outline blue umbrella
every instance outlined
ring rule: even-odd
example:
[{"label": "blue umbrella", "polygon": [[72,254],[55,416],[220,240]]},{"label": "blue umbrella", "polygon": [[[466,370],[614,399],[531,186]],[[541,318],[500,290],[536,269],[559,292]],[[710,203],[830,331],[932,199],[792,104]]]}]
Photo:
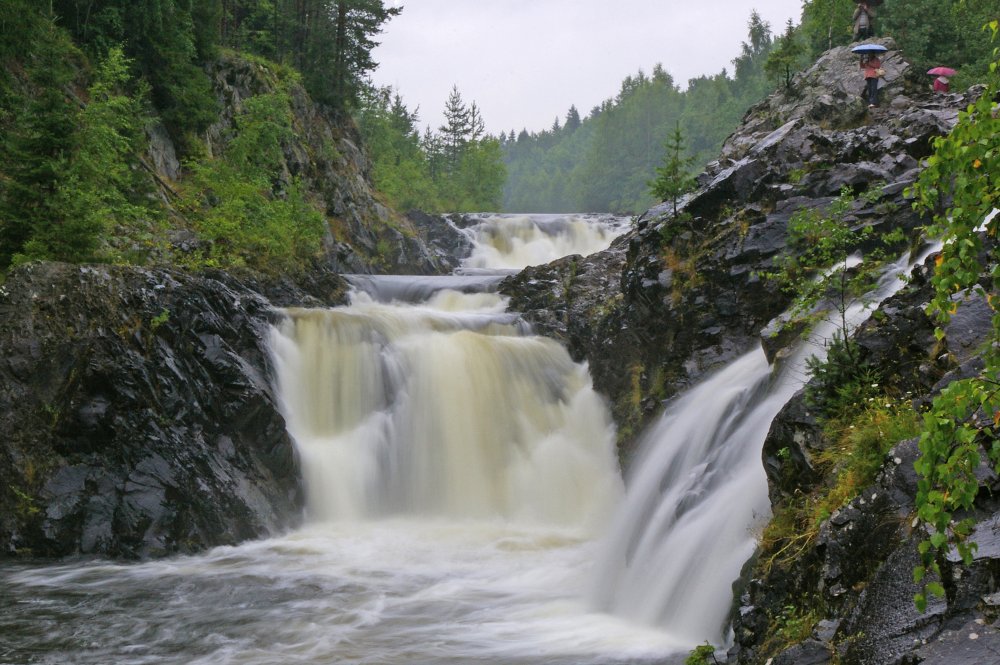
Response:
[{"label": "blue umbrella", "polygon": [[852,48],[851,51],[857,53],[879,53],[888,51],[887,47],[877,44],[862,44]]}]

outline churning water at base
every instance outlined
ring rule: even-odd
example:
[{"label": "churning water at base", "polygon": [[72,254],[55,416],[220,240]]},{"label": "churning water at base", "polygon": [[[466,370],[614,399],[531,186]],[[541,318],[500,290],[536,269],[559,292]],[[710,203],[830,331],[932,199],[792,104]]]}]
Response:
[{"label": "churning water at base", "polygon": [[519,528],[504,522],[409,519],[318,525],[275,539],[213,550],[202,555],[138,564],[80,563],[43,567],[3,566],[0,573],[0,663],[92,664],[230,664],[249,665],[300,664],[417,664],[608,665],[619,663],[664,663],[663,654],[676,653],[680,647],[662,632],[588,610],[579,599],[593,545],[570,530]]}]

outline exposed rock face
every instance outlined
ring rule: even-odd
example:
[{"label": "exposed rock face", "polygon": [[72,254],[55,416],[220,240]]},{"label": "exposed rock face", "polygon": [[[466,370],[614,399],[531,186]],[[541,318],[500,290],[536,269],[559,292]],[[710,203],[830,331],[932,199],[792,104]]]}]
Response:
[{"label": "exposed rock face", "polygon": [[82,553],[132,557],[191,551],[266,535],[295,524],[302,509],[295,456],[269,382],[267,346],[269,323],[276,315],[269,302],[229,277],[228,282],[170,271],[35,263],[15,270],[0,290],[0,429],[5,437],[0,454],[0,552],[53,556]]},{"label": "exposed rock face", "polygon": [[[1000,486],[1000,478],[984,464],[978,473],[982,493],[975,512],[979,521],[974,538],[981,545],[970,568],[952,556],[942,567],[945,599],[931,598],[926,612],[917,612],[912,597],[921,590],[913,581],[913,569],[919,561],[917,546],[927,535],[912,528],[918,480],[913,465],[919,453],[916,439],[899,443],[888,455],[877,481],[821,524],[816,540],[785,565],[775,566],[749,585],[735,622],[737,645],[731,662],[756,663],[768,632],[768,620],[790,605],[820,606],[835,628],[820,640],[829,659],[836,653],[839,663],[866,665],[902,665],[910,663],[999,662],[1000,602],[994,596],[1000,574],[1000,548],[996,544],[998,505],[994,498]],[[879,368],[886,384],[899,394],[910,394],[918,408],[950,380],[968,375],[979,360],[976,351],[992,335],[991,316],[982,296],[971,294],[957,298],[955,315],[939,341],[933,334],[934,327],[924,310],[932,295],[929,280],[933,258],[915,269],[909,286],[885,302],[856,335],[861,354],[859,361]],[[803,495],[825,481],[808,462],[827,443],[800,394],[776,417],[764,447],[764,459],[774,506]]]},{"label": "exposed rock face", "polygon": [[[807,72],[797,76],[789,92],[778,92],[748,112],[741,128],[726,141],[721,156],[698,178],[699,188],[681,200],[677,219],[669,202],[639,216],[633,230],[603,255],[572,259],[529,270],[505,282],[502,290],[512,296],[512,309],[525,313],[541,332],[563,339],[577,359],[588,359],[597,388],[609,396],[625,441],[659,408],[659,402],[759,343],[759,332],[790,303],[788,296],[760,277],[786,249],[786,227],[793,214],[804,208],[825,209],[844,188],[854,194],[881,189],[873,201],[857,198],[847,220],[856,228],[871,226],[876,232],[900,228],[910,233],[924,222],[913,212],[903,190],[918,176],[918,159],[930,153],[929,138],[949,132],[963,103],[958,96],[932,96],[911,88],[904,76],[909,65],[891,53],[885,59],[889,84],[883,91],[883,106],[870,112],[859,96],[863,83],[857,56],[844,48],[830,50]],[[768,350],[775,354],[787,340],[769,340]],[[602,291],[592,291],[588,284],[599,284]]]},{"label": "exposed rock face", "polygon": [[[632,231],[603,253],[586,258],[574,257],[525,271],[503,283],[515,310],[523,312],[539,331],[564,339],[575,357],[589,360],[596,387],[609,396],[626,444],[647,418],[661,411],[659,401],[761,341],[771,358],[796,339],[772,320],[789,305],[789,297],[758,276],[786,251],[787,224],[794,213],[805,208],[824,209],[844,188],[855,195],[874,190],[878,196],[857,198],[846,218],[854,228],[871,227],[877,232],[900,228],[913,237],[921,224],[904,192],[919,174],[919,161],[931,153],[930,138],[948,133],[968,100],[957,95],[931,96],[907,79],[909,65],[893,52],[883,59],[888,73],[880,108],[869,110],[859,97],[863,84],[857,56],[844,47],[827,52],[809,71],[796,76],[790,91],[779,92],[749,111],[741,128],[727,140],[720,157],[698,179],[698,189],[678,202],[681,214],[674,217],[672,204],[663,204],[639,217]],[[900,443],[889,455],[878,480],[822,523],[814,540],[791,548],[796,554],[773,568],[758,562],[734,613],[735,643],[729,663],[907,665],[919,662],[1000,662],[1000,607],[996,580],[1000,579],[1000,548],[995,545],[997,476],[984,467],[977,536],[984,541],[971,568],[950,560],[944,568],[946,599],[932,599],[925,614],[915,611],[913,571],[923,533],[913,531],[916,440]],[[942,341],[925,313],[932,262],[917,267],[908,287],[887,301],[856,335],[864,361],[876,365],[896,392],[913,396],[917,408],[950,381],[976,372],[979,346],[990,333],[990,307],[980,298],[963,299]],[[772,503],[779,506],[829,481],[813,461],[828,443],[800,392],[774,422],[763,453]],[[813,633],[805,640],[775,648],[774,633],[796,620],[808,621]],[[798,620],[788,609],[816,614]]]}]

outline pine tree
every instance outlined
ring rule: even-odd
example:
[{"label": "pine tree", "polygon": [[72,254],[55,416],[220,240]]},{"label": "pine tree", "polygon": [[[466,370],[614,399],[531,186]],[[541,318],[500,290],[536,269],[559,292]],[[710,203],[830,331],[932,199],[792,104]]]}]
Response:
[{"label": "pine tree", "polygon": [[804,49],[798,41],[796,29],[791,19],[788,19],[785,32],[777,41],[777,46],[770,53],[764,67],[765,72],[771,80],[783,78],[785,88],[790,89],[793,70],[797,68],[797,63]]},{"label": "pine tree", "polygon": [[453,86],[446,103],[444,112],[445,124],[439,127],[442,137],[442,145],[445,168],[448,174],[454,174],[458,169],[464,147],[469,139],[471,128],[470,113],[463,100],[457,86]]},{"label": "pine tree", "polygon": [[688,172],[693,160],[689,157],[683,156],[685,153],[684,138],[678,121],[673,132],[665,141],[666,155],[664,165],[656,169],[657,178],[649,183],[651,193],[659,200],[672,202],[674,217],[678,216],[678,199],[693,187],[693,180]]},{"label": "pine tree", "polygon": [[564,125],[564,128],[567,133],[571,133],[581,126],[581,119],[578,111],[574,105],[571,106],[567,113]]}]

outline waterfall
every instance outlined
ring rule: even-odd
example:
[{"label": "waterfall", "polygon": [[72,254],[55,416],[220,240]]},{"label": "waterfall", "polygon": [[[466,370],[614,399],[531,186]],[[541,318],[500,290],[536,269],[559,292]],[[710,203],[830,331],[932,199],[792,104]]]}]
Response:
[{"label": "waterfall", "polygon": [[[825,342],[839,326],[830,320],[816,325],[809,339],[771,370],[761,349],[751,351],[672,402],[656,424],[642,436],[639,452],[626,481],[626,497],[612,522],[594,575],[591,599],[595,607],[647,624],[662,627],[678,639],[693,646],[707,642],[718,645],[728,642],[728,620],[733,598],[732,588],[755,549],[759,530],[770,516],[766,477],[759,457],[773,418],[806,380],[805,361],[810,356],[825,357]],[[910,264],[908,254],[888,268],[874,290],[846,311],[848,330],[860,325],[873,307],[903,286],[901,276]]]},{"label": "waterfall", "polygon": [[521,269],[550,262],[558,258],[574,254],[588,255],[606,248],[618,236],[627,230],[631,218],[608,215],[484,215],[465,231],[475,247],[463,266],[468,269]]},{"label": "waterfall", "polygon": [[379,303],[362,294],[348,307],[325,310],[291,310],[273,333],[272,345],[284,414],[301,458],[310,516],[317,520],[362,520],[398,514],[458,518],[501,518],[532,523],[559,524],[592,532],[604,523],[621,490],[614,449],[614,430],[605,405],[592,388],[586,366],[572,361],[563,347],[550,340],[528,334],[505,309],[505,301],[495,294],[463,294],[448,289],[420,306]]}]

